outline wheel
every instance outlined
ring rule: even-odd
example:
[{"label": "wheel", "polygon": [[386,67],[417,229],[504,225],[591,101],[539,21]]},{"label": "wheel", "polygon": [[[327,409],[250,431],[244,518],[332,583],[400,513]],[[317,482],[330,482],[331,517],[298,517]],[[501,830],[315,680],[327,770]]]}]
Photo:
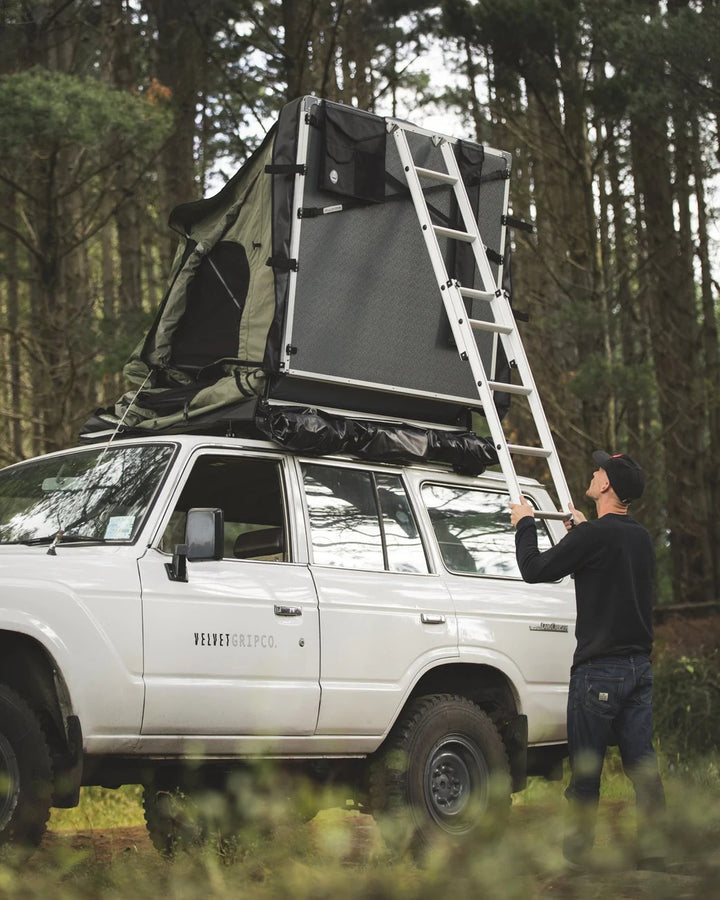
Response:
[{"label": "wheel", "polygon": [[159,779],[144,785],[143,802],[146,825],[152,844],[164,857],[173,858],[180,852],[196,850],[202,847],[211,847],[220,856],[227,859],[234,857],[239,847],[238,833],[243,823],[236,812],[233,800],[222,783],[215,778],[202,779],[195,776],[178,783],[172,779]]},{"label": "wheel", "polygon": [[510,804],[510,769],[504,745],[489,716],[475,704],[460,696],[438,694],[418,699],[408,708],[371,764],[369,788],[370,807],[376,816],[386,842],[391,849],[421,853],[443,841],[458,844],[499,833],[506,821]]},{"label": "wheel", "polygon": [[189,794],[185,793],[179,786],[170,786],[162,787],[152,784],[144,785],[143,796],[143,806],[146,825],[152,844],[164,856],[172,858],[179,852],[201,846],[204,842],[203,831],[196,808]]},{"label": "wheel", "polygon": [[0,845],[16,845],[27,849],[37,847],[45,831],[50,810],[53,784],[52,762],[45,736],[37,718],[27,704],[15,691],[4,685],[0,685]]},{"label": "wheel", "polygon": [[223,771],[208,769],[192,772],[158,773],[153,780],[144,785],[143,804],[147,829],[153,845],[162,855],[171,858],[181,852],[206,847],[212,848],[226,861],[236,857],[242,846],[253,843],[257,838],[269,835],[281,823],[301,824],[314,817],[318,810],[317,791],[311,782],[306,782],[293,767],[285,767],[277,761],[261,759]]}]

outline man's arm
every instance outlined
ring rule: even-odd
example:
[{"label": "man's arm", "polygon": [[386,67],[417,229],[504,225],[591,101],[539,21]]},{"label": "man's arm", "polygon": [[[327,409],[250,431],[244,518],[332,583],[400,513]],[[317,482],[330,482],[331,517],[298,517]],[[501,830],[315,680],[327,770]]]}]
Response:
[{"label": "man's arm", "polygon": [[573,522],[568,524],[568,534],[557,544],[543,553],[539,551],[537,543],[537,531],[532,506],[522,497],[520,504],[511,504],[511,521],[516,527],[516,557],[522,577],[527,583],[552,582],[575,572],[587,558],[591,545],[587,540],[592,535],[583,527],[574,528],[576,516],[579,525],[585,520],[583,514],[573,509]]}]

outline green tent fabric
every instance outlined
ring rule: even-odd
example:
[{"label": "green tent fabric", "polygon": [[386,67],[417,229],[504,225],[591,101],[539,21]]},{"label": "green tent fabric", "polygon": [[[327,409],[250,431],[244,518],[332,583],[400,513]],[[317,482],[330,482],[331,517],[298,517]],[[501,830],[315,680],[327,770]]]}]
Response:
[{"label": "green tent fabric", "polygon": [[128,427],[158,431],[262,392],[265,382],[263,363],[268,334],[275,313],[274,272],[267,264],[272,244],[272,184],[264,169],[272,160],[273,132],[252,159],[221,192],[222,203],[201,201],[176,209],[170,224],[184,232],[170,275],[170,285],[152,328],[123,369],[128,380],[142,387],[138,397],[133,390],[119,400],[115,410]]}]

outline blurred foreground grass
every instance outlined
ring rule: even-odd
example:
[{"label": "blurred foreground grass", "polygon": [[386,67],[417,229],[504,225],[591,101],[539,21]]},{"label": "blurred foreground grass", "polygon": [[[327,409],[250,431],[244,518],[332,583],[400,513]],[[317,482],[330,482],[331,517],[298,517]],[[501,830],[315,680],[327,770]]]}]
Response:
[{"label": "blurred foreground grass", "polygon": [[[474,845],[460,852],[441,848],[421,865],[389,855],[371,817],[340,809],[322,811],[310,824],[290,826],[279,824],[267,834],[241,834],[239,849],[231,861],[203,848],[169,862],[156,854],[144,832],[140,789],[132,786],[114,792],[97,788],[84,789],[78,809],[53,811],[48,839],[33,858],[19,868],[0,864],[0,897],[63,900],[78,898],[167,898],[171,900],[218,898],[318,900],[369,898],[376,900],[510,898],[663,898],[720,896],[720,760],[716,757],[698,761],[690,772],[664,771],[670,813],[668,820],[669,873],[637,873],[631,853],[634,819],[632,791],[614,754],[606,762],[595,855],[596,871],[589,874],[568,873],[563,866],[561,847],[564,805],[564,784],[532,779],[526,792],[514,796],[509,828],[501,841]],[[78,842],[76,831],[119,833],[118,829],[131,829],[113,852],[101,851],[93,841]]]}]

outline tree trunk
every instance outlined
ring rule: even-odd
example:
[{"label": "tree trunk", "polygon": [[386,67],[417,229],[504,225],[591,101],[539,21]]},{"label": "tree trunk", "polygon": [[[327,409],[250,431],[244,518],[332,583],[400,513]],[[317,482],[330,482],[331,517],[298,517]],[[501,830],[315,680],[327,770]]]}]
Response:
[{"label": "tree trunk", "polygon": [[612,400],[611,384],[610,331],[600,256],[593,184],[593,162],[588,138],[585,89],[586,77],[581,69],[576,32],[569,36],[564,34],[559,48],[565,142],[562,156],[557,163],[566,174],[566,197],[564,229],[566,247],[566,282],[569,286],[568,301],[579,313],[573,318],[578,345],[579,371],[584,376],[576,382],[581,402],[583,439],[581,449],[587,478],[590,453],[599,446],[612,447],[612,431],[609,410]]},{"label": "tree trunk", "polygon": [[[8,379],[6,398],[8,413],[8,445],[11,457],[6,462],[19,461],[23,456],[23,441],[21,367],[20,300],[18,264],[19,264],[17,242],[13,234],[7,234],[5,241],[5,266],[7,333],[5,341]],[[9,191],[5,196],[4,207],[11,227],[17,227],[16,201],[13,194]]]},{"label": "tree trunk", "polygon": [[[170,100],[174,116],[174,126],[165,142],[161,155],[161,219],[166,222],[173,208],[178,204],[198,199],[199,191],[195,168],[194,145],[196,130],[195,122],[199,97],[204,89],[203,76],[204,72],[205,34],[210,8],[203,4],[194,4],[191,17],[173,0],[142,0],[156,31],[155,52],[158,80],[171,91]],[[168,236],[167,251],[168,257],[172,257],[177,239]]]},{"label": "tree trunk", "polygon": [[[708,232],[708,213],[704,185],[706,174],[702,159],[699,130],[697,120],[691,119],[691,148],[698,226],[698,253],[701,277],[701,329],[705,374],[704,379],[708,429],[708,447],[706,473],[708,517],[708,538],[711,550],[720,547],[720,517],[716,515],[720,502],[720,359],[716,310],[716,299],[713,294],[713,285]],[[714,584],[712,592],[715,597],[720,596],[720,554],[711,551]]]},{"label": "tree trunk", "polygon": [[699,335],[694,298],[688,291],[688,279],[674,226],[672,184],[664,117],[650,111],[636,113],[631,124],[635,176],[643,199],[642,214],[646,228],[648,251],[648,271],[652,289],[649,296],[649,319],[662,429],[661,439],[665,455],[668,527],[670,538],[674,598],[676,602],[699,602],[713,599],[707,517],[702,514],[705,487],[702,475],[703,429],[697,425],[704,420],[702,397],[696,393],[701,373],[697,367],[697,348]]}]

